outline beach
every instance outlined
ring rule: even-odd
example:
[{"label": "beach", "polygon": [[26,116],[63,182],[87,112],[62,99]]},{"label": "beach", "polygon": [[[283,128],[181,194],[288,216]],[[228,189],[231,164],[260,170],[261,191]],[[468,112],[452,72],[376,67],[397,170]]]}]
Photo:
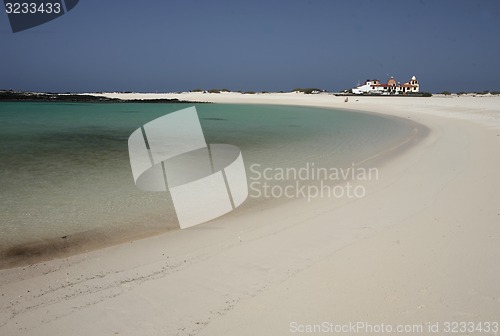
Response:
[{"label": "beach", "polygon": [[[310,329],[320,333],[317,326],[346,325],[362,322],[377,326],[411,326],[415,334],[432,335],[436,326],[443,335],[448,322],[498,323],[500,314],[500,173],[500,96],[371,97],[350,96],[347,103],[341,95],[287,93],[251,94],[229,93],[212,94],[194,93],[141,94],[107,93],[106,97],[129,99],[176,99],[219,103],[291,105],[346,109],[403,118],[420,124],[425,131],[385,156],[379,163],[380,177],[366,183],[368,193],[360,199],[318,199],[310,203],[293,201],[255,211],[227,215],[191,229],[162,234],[60,259],[0,271],[0,334],[5,335],[284,335],[303,333]],[[480,332],[470,334],[495,335],[494,331]],[[364,328],[355,334],[372,334]]]}]

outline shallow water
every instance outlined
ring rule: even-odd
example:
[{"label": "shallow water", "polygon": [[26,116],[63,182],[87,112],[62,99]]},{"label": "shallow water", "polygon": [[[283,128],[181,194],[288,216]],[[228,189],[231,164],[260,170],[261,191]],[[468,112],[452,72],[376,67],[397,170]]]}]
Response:
[{"label": "shallow water", "polygon": [[[133,104],[23,103],[0,103],[0,256],[4,258],[26,254],[44,254],[43,248],[35,248],[49,242],[63,241],[59,246],[104,244],[120,237],[138,237],[178,227],[176,216],[168,193],[143,192],[134,185],[128,156],[127,139],[133,131],[149,121],[171,112],[191,106],[184,104]],[[262,167],[301,167],[312,162],[318,167],[344,167],[368,157],[401,141],[411,132],[411,126],[399,120],[359,113],[303,107],[247,105],[197,104],[197,110],[207,143],[223,143],[235,145],[241,149],[248,175],[251,164],[258,164]],[[242,207],[247,208],[267,200],[249,198]],[[31,252],[21,247],[24,243],[32,247]]]}]

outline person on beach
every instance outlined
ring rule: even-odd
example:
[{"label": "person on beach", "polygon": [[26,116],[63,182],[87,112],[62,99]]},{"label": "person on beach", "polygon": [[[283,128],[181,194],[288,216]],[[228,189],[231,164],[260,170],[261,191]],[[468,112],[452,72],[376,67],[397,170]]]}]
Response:
[{"label": "person on beach", "polygon": [[345,100],[346,104],[348,101],[348,97],[346,97]]}]

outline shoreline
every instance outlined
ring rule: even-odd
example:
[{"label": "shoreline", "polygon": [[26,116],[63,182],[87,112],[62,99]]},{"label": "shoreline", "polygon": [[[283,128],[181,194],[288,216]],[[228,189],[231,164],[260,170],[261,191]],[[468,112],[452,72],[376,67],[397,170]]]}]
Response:
[{"label": "shoreline", "polygon": [[[301,95],[291,98],[285,94],[253,100],[265,104],[270,102],[362,110],[405,118],[429,128],[429,135],[407,150],[402,151],[381,168],[382,179],[368,183],[374,189],[364,199],[333,202],[325,199],[309,204],[289,203],[239,218],[230,214],[214,221],[210,227],[199,227],[144,239],[42,264],[0,271],[0,290],[3,295],[0,311],[0,331],[15,335],[49,335],[60,332],[74,335],[105,334],[135,335],[140,334],[252,335],[257,334],[286,335],[293,320],[304,324],[320,321],[354,322],[359,321],[426,324],[436,321],[496,321],[500,312],[500,267],[496,261],[500,256],[499,198],[500,98],[481,98],[481,105],[473,98],[411,98],[387,101],[383,98],[360,97],[359,101],[344,103],[342,97],[312,97]],[[216,99],[234,103],[234,97],[227,95]]]},{"label": "shoreline", "polygon": [[[153,230],[143,233],[125,232],[119,235],[112,236],[107,233],[88,231],[72,234],[62,237],[45,238],[16,245],[0,251],[0,270],[4,270],[37,264],[70,257],[80,254],[100,250],[104,248],[125,244],[135,241],[170,233],[180,230],[179,228],[169,228]],[[382,118],[391,119],[396,119],[400,122],[410,124],[413,130],[404,139],[400,139],[381,151],[372,153],[361,161],[353,162],[353,166],[362,166],[369,163],[373,165],[381,166],[391,161],[399,153],[403,152],[426,137],[429,131],[425,126],[400,118],[377,113],[369,113],[365,111],[357,110],[353,112],[367,115],[375,114]],[[298,198],[289,199],[284,197],[278,199],[272,198],[241,208],[235,214],[235,220],[239,219],[236,217],[252,211],[264,211],[272,207],[280,206],[289,202],[302,200]],[[342,109],[323,106],[321,109],[330,110],[341,110]],[[95,236],[104,234],[106,238],[96,241]],[[343,179],[341,185],[353,181]],[[319,106],[310,106],[317,108]]]}]

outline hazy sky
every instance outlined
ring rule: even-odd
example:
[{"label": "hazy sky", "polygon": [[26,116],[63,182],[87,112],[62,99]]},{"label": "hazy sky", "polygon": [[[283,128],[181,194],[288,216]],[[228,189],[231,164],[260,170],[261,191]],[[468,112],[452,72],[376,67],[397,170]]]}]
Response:
[{"label": "hazy sky", "polygon": [[226,88],[234,90],[288,91],[297,87],[317,87],[329,90],[339,90],[352,87],[368,78],[386,79],[390,75],[403,82],[416,75],[424,92],[500,90],[500,0],[493,0],[347,1],[323,0],[243,1],[175,0],[81,0],[74,9],[56,20],[23,32],[12,33],[5,13],[0,11],[0,89],[8,89],[65,92],[70,91],[180,91],[194,89]]}]

